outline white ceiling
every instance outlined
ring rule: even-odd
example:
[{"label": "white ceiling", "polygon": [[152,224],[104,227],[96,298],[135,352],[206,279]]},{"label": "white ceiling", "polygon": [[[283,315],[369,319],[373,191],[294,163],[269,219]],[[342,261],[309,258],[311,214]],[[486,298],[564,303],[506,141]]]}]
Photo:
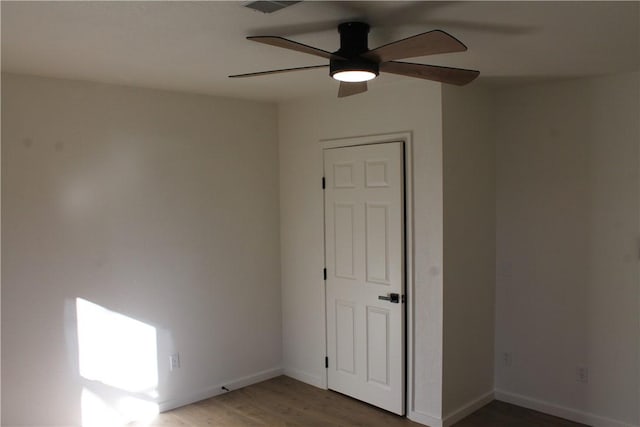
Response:
[{"label": "white ceiling", "polygon": [[[273,101],[325,92],[337,92],[337,84],[324,69],[244,79],[228,79],[230,74],[321,64],[327,62],[321,58],[247,41],[247,35],[279,35],[329,51],[338,50],[337,23],[353,20],[363,20],[372,26],[369,43],[370,48],[432,29],[440,29],[448,32],[468,45],[468,52],[417,58],[410,61],[481,70],[481,76],[476,84],[495,84],[640,70],[640,2],[553,2],[411,2],[389,1],[352,2],[307,0],[272,14],[265,14],[242,7],[248,2],[167,2],[1,2],[2,70],[6,71]],[[402,76],[382,75],[368,87],[391,84],[410,79]]]}]

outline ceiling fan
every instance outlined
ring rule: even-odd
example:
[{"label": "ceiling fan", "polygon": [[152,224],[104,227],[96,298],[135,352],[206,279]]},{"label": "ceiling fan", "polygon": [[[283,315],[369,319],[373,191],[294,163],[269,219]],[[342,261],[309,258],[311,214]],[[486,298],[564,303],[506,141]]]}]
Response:
[{"label": "ceiling fan", "polygon": [[318,65],[274,70],[232,75],[228,77],[235,78],[250,77],[295,71],[329,67],[330,76],[340,81],[338,97],[344,97],[361,93],[367,91],[367,81],[376,77],[383,72],[425,79],[449,84],[464,85],[471,82],[479,75],[480,71],[431,65],[395,61],[395,60],[437,54],[466,51],[467,47],[454,37],[441,30],[433,30],[387,44],[371,50],[368,47],[368,39],[369,25],[362,22],[348,22],[338,25],[340,35],[340,48],[333,53],[277,36],[255,36],[247,37],[248,40],[318,56],[329,60],[329,65]]}]

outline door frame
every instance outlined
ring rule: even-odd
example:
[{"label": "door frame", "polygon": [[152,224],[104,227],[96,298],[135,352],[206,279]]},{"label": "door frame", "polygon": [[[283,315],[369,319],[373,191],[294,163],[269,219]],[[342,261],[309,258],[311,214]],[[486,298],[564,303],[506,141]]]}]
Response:
[{"label": "door frame", "polygon": [[[324,164],[324,149],[379,144],[393,142],[403,142],[404,150],[404,200],[405,222],[404,238],[405,248],[405,293],[406,297],[405,316],[405,367],[405,417],[414,412],[414,317],[414,275],[413,204],[412,133],[408,131],[391,133],[330,139],[323,139],[319,140],[323,155],[321,160]],[[323,332],[321,336],[322,346],[325,351],[325,358],[328,354],[327,343],[326,292],[326,280],[324,286],[324,297],[321,302],[323,314]],[[322,378],[322,387],[328,390],[328,372],[325,368]],[[326,267],[326,248],[325,233],[323,232],[323,267]],[[321,195],[323,208],[323,229],[325,225],[324,204],[324,190]]]}]

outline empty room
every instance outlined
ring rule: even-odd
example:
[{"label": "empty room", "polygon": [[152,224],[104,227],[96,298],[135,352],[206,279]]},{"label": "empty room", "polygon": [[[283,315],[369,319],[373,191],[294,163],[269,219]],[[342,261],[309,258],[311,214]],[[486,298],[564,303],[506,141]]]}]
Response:
[{"label": "empty room", "polygon": [[1,426],[342,426],[519,427],[548,426],[640,427],[640,1],[295,1],[1,1]]}]

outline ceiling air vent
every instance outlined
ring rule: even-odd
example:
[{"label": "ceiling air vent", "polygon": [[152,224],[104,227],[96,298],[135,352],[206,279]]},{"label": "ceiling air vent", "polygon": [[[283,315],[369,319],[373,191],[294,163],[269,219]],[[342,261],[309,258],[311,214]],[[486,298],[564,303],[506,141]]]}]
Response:
[{"label": "ceiling air vent", "polygon": [[271,13],[275,12],[292,5],[297,3],[300,1],[280,1],[262,0],[260,1],[254,1],[249,3],[245,5],[245,7],[258,11],[265,13]]}]

